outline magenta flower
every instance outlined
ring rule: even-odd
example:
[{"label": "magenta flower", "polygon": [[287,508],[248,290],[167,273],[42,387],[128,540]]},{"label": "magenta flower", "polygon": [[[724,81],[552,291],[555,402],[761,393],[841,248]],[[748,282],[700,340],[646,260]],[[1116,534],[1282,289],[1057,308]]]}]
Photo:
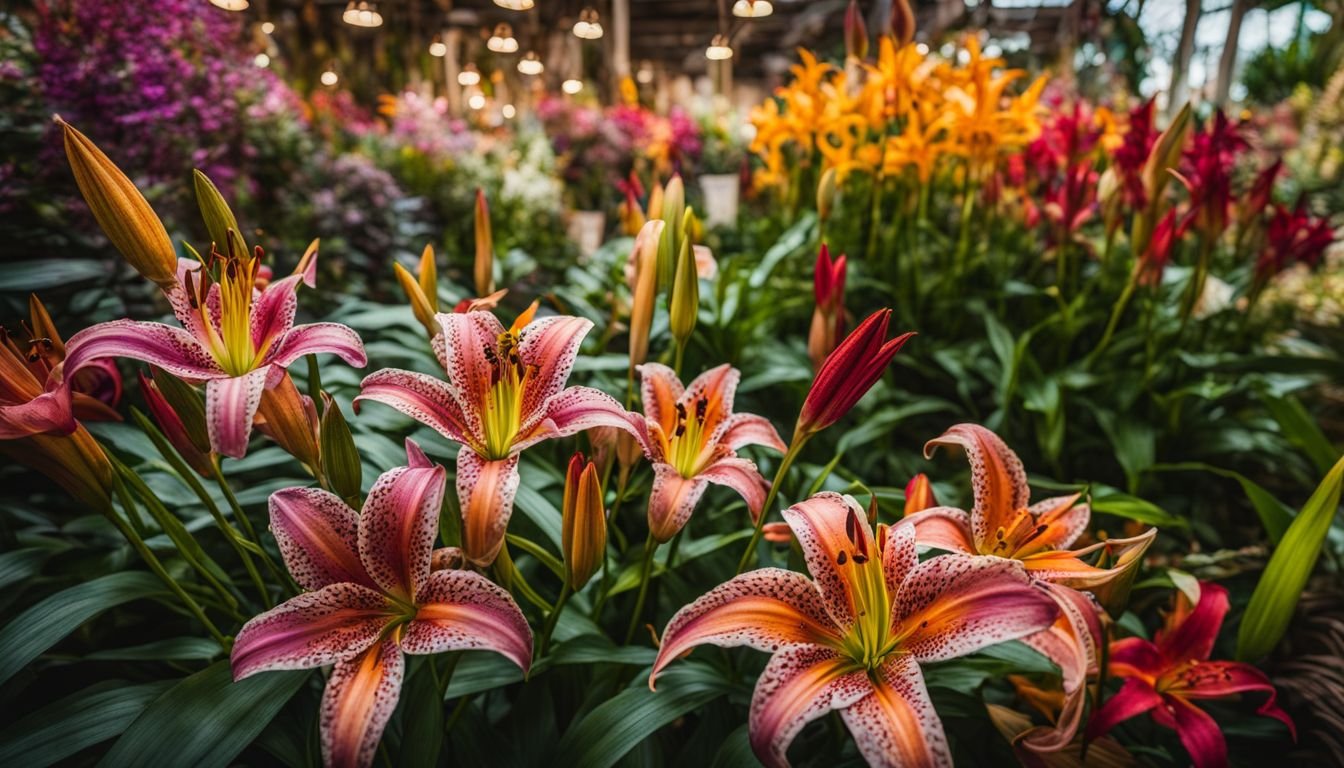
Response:
[{"label": "magenta flower", "polygon": [[178,282],[167,295],[182,327],[126,319],[97,324],[74,335],[67,344],[67,353],[62,372],[52,374],[67,387],[78,371],[100,359],[119,357],[139,360],[193,382],[205,382],[206,416],[212,450],[237,459],[244,455],[263,389],[278,382],[286,367],[309,353],[334,353],[351,365],[362,367],[368,362],[358,334],[343,324],[323,323],[295,326],[298,282],[315,285],[316,257],[304,259],[298,273],[257,290],[255,284],[261,265],[260,256],[216,256],[217,274],[211,274],[210,266],[183,260],[179,263]]},{"label": "magenta flower", "polygon": [[431,463],[414,443],[407,440],[408,466],[392,469],[377,480],[359,514],[330,492],[313,488],[290,488],[273,494],[270,501],[271,526],[287,568],[306,592],[252,619],[239,631],[230,657],[235,681],[268,670],[304,669],[335,664],[323,697],[321,720],[323,758],[328,766],[370,766],[381,734],[396,705],[404,671],[404,654],[432,654],[450,650],[485,649],[497,651],[527,672],[532,654],[532,631],[510,595],[478,573],[461,570],[432,570],[432,561],[452,561],[450,552],[433,550],[446,478],[445,469]]}]

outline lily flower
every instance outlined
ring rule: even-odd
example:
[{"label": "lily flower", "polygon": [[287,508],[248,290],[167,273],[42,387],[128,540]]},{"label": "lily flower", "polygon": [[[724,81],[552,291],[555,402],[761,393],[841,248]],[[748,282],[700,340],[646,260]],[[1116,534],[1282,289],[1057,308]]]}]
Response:
[{"label": "lily flower", "polygon": [[1019,563],[949,554],[918,563],[914,530],[910,525],[880,526],[875,537],[863,510],[852,497],[824,492],[783,512],[800,545],[812,578],[789,570],[766,568],[741,574],[680,610],[668,624],[648,683],[652,689],[661,670],[697,645],[746,646],[774,654],[756,685],[749,717],[750,742],[757,757],[768,767],[787,766],[787,747],[807,723],[838,709],[864,758],[873,766],[952,765],[947,740],[924,683],[920,665],[958,657],[1047,628],[1059,613],[1053,601],[1033,584]]},{"label": "lily flower", "polygon": [[733,413],[733,402],[740,373],[726,363],[703,373],[684,388],[673,369],[661,364],[649,363],[639,366],[644,418],[633,417],[638,427],[637,435],[655,471],[648,512],[650,531],[657,543],[669,541],[685,524],[710,482],[732,488],[744,498],[754,518],[758,515],[765,500],[767,484],[752,461],[738,456],[736,450],[748,445],[763,445],[782,452],[787,448],[768,419],[754,414]]},{"label": "lily flower", "polygon": [[298,282],[314,286],[316,265],[314,242],[294,275],[255,289],[262,258],[259,248],[254,255],[213,253],[212,263],[180,261],[177,282],[167,294],[181,327],[124,319],[98,324],[76,334],[69,341],[62,374],[66,384],[84,367],[103,359],[121,357],[148,363],[191,382],[205,382],[206,413],[211,447],[216,453],[235,458],[244,456],[264,388],[276,385],[288,366],[308,354],[334,353],[352,366],[363,367],[367,361],[359,336],[347,326],[328,322],[295,326]]},{"label": "lily flower", "polygon": [[882,309],[869,316],[828,355],[819,368],[801,410],[796,433],[809,435],[830,426],[846,414],[880,378],[891,360],[907,340],[916,334],[910,331],[887,341],[886,334],[891,314],[891,309]]},{"label": "lily flower", "polygon": [[598,426],[615,426],[631,432],[630,416],[612,396],[588,387],[565,387],[581,343],[592,326],[591,320],[559,315],[534,320],[535,303],[507,329],[490,312],[442,313],[436,315],[443,331],[432,342],[447,379],[400,369],[383,369],[364,378],[354,407],[366,400],[383,403],[428,426],[462,446],[457,456],[457,488],[463,520],[463,547],[467,559],[478,566],[492,563],[502,546],[519,481],[518,456],[523,450],[544,440],[568,436]]},{"label": "lily flower", "polygon": [[408,466],[393,469],[379,477],[359,514],[330,492],[313,488],[290,488],[273,494],[270,501],[271,526],[288,570],[306,592],[247,622],[238,634],[230,657],[235,681],[260,672],[335,665],[323,696],[321,723],[323,759],[328,766],[370,766],[384,728],[395,708],[404,675],[404,654],[432,654],[450,650],[485,649],[496,651],[526,671],[530,665],[532,638],[527,622],[508,593],[475,571],[432,569],[432,560],[449,561],[452,553],[433,549],[446,478],[445,469],[430,462],[414,442],[407,440]]},{"label": "lily flower", "polygon": [[1256,712],[1284,723],[1296,739],[1293,720],[1275,704],[1275,689],[1266,676],[1251,664],[1208,660],[1229,607],[1227,592],[1221,585],[1201,581],[1198,601],[1194,604],[1178,589],[1173,608],[1153,642],[1135,636],[1111,643],[1109,673],[1124,680],[1122,687],[1091,716],[1087,729],[1088,738],[1104,735],[1119,723],[1148,711],[1155,723],[1175,730],[1195,768],[1211,768],[1228,764],[1227,744],[1214,718],[1193,703],[1198,700],[1219,699],[1244,693],[1264,693],[1269,695]]},{"label": "lily flower", "polygon": [[[1063,748],[1070,742],[1079,723],[1085,701],[1087,675],[1096,663],[1096,639],[1099,635],[1098,606],[1077,590],[1092,591],[1108,605],[1122,597],[1157,529],[1136,537],[1108,541],[1077,550],[1068,549],[1086,530],[1090,520],[1090,506],[1078,494],[1049,498],[1029,506],[1030,491],[1021,461],[995,434],[977,424],[958,424],[925,446],[926,457],[940,444],[964,448],[972,469],[974,505],[970,513],[950,507],[933,507],[905,518],[915,529],[920,544],[951,552],[1019,561],[1034,579],[1044,584],[1061,609],[1061,624],[1025,640],[1062,669],[1066,703],[1054,734],[1033,739],[1044,750]],[[1100,552],[1114,561],[1107,567],[1090,563],[1087,558]]]},{"label": "lily flower", "polygon": [[1310,217],[1307,212],[1304,201],[1300,201],[1292,211],[1279,204],[1274,204],[1273,211],[1266,230],[1266,246],[1257,259],[1254,268],[1254,281],[1257,286],[1262,286],[1272,277],[1295,263],[1301,263],[1313,267],[1320,262],[1325,251],[1334,241],[1335,235],[1328,219]]}]

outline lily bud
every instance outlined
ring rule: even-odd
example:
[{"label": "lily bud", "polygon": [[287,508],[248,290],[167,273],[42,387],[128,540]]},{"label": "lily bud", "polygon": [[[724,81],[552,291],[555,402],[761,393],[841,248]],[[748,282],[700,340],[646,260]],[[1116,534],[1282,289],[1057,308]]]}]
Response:
[{"label": "lily bud", "polygon": [[795,539],[792,530],[786,522],[768,522],[762,525],[763,538],[766,542],[789,544]]},{"label": "lily bud", "polygon": [[[159,386],[159,382],[140,371],[139,376],[143,396],[151,416],[168,441],[189,466],[204,478],[213,476],[213,458],[207,446],[204,451],[194,439],[183,419],[170,403]],[[169,375],[157,370],[154,375],[166,382]]]},{"label": "lily bud", "polygon": [[324,403],[324,412],[321,419],[319,434],[320,457],[323,475],[330,489],[353,507],[359,507],[362,477],[362,466],[351,432],[338,403],[324,392],[322,396]]},{"label": "lily bud", "polygon": [[677,265],[669,311],[670,331],[679,344],[684,345],[692,334],[696,324],[699,302],[699,280],[695,261],[689,239],[683,239]]},{"label": "lily bud", "polygon": [[235,258],[244,258],[248,252],[247,246],[235,217],[222,195],[212,181],[198,169],[193,171],[193,179],[198,206],[207,228],[208,233],[216,249],[223,251]]},{"label": "lily bud", "polygon": [[417,280],[397,262],[393,264],[396,277],[407,296],[416,319],[423,325],[431,339],[440,332],[440,326],[435,318],[438,311],[436,276],[436,269],[432,245],[426,245],[421,257]]},{"label": "lily bud", "polygon": [[843,254],[832,262],[827,246],[823,244],[820,249],[814,270],[814,293],[816,304],[809,333],[808,350],[814,369],[820,367],[826,358],[835,348],[844,330],[844,308],[843,301],[846,270],[846,258]]},{"label": "lily bud", "polygon": [[662,219],[667,225],[663,235],[663,244],[659,251],[658,270],[658,285],[662,288],[670,291],[674,274],[675,261],[680,253],[680,244],[684,236],[685,195],[683,181],[679,175],[674,175],[665,186],[662,207]]},{"label": "lily bud", "polygon": [[905,500],[903,514],[907,516],[934,507],[937,503],[929,478],[923,473],[918,473],[908,483],[905,490]]},{"label": "lily bud", "polygon": [[1162,193],[1171,178],[1171,171],[1177,167],[1180,161],[1186,139],[1192,126],[1192,107],[1188,102],[1173,119],[1170,124],[1153,145],[1141,173],[1142,181],[1148,202],[1147,210],[1135,217],[1131,235],[1132,251],[1142,254],[1148,247],[1150,238],[1162,212]]},{"label": "lily bud", "polygon": [[596,465],[585,460],[581,453],[575,453],[568,466],[562,508],[562,549],[568,584],[574,590],[581,590],[601,565],[605,552],[607,531],[602,489]]},{"label": "lily bud", "polygon": [[123,256],[141,275],[166,288],[176,284],[177,256],[165,228],[144,197],[120,169],[89,139],[73,127],[57,118],[63,130],[66,155],[82,195],[106,236]]},{"label": "lily bud", "polygon": [[865,20],[856,0],[850,0],[844,19],[844,33],[847,59],[862,60],[867,56],[869,41]]},{"label": "lily bud", "polygon": [[650,331],[657,298],[657,261],[665,225],[662,220],[651,220],[644,225],[637,237],[630,258],[635,260],[635,285],[631,310],[629,352],[632,367],[643,363],[647,358]]},{"label": "lily bud", "polygon": [[836,192],[837,175],[836,168],[833,166],[828,168],[823,172],[818,185],[816,205],[819,219],[822,224],[827,222],[833,209]]},{"label": "lily bud", "polygon": [[299,392],[287,372],[276,386],[263,390],[257,414],[256,425],[257,429],[306,466],[317,476],[320,472],[320,450],[318,440],[319,421],[315,405],[310,397]]},{"label": "lily bud", "polygon": [[664,188],[660,185],[654,184],[650,191],[647,212],[647,220],[662,219],[662,214],[664,195]]},{"label": "lily bud", "polygon": [[494,252],[491,225],[487,200],[484,191],[477,188],[474,225],[475,237],[475,252],[474,275],[476,296],[486,296],[494,292],[493,270],[494,266]]},{"label": "lily bud", "polygon": [[915,332],[908,332],[889,340],[885,340],[892,311],[884,308],[872,314],[841,342],[822,364],[815,377],[801,411],[796,429],[798,434],[811,434],[826,428],[844,416],[879,379],[894,356]]},{"label": "lily bud", "polygon": [[913,41],[916,31],[916,17],[908,0],[892,0],[889,24],[892,36],[900,46],[907,45]]},{"label": "lily bud", "polygon": [[630,237],[636,235],[647,219],[636,195],[634,189],[627,189],[625,201],[619,206],[619,212],[622,232]]},{"label": "lily bud", "polygon": [[204,401],[199,391],[181,379],[158,368],[152,368],[152,379],[155,389],[183,424],[187,437],[199,453],[211,453],[205,412]]}]

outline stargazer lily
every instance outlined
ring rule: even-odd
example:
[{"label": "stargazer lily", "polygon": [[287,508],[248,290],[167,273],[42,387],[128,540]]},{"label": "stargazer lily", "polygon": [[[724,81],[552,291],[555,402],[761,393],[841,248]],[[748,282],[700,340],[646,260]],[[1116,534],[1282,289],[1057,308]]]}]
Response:
[{"label": "stargazer lily", "polygon": [[[1021,460],[992,432],[976,424],[958,424],[925,446],[926,457],[939,445],[963,447],[971,464],[974,504],[970,513],[947,506],[934,507],[903,518],[914,526],[919,543],[945,551],[1019,561],[1033,578],[1045,584],[1061,608],[1060,624],[1024,640],[1061,667],[1066,702],[1054,731],[1033,731],[1027,745],[1043,751],[1062,749],[1072,740],[1084,710],[1087,674],[1097,667],[1098,606],[1076,590],[1091,591],[1109,605],[1112,594],[1124,593],[1157,529],[1129,539],[1114,539],[1077,550],[1067,549],[1087,530],[1091,507],[1077,494],[1048,498],[1029,506],[1030,490]],[[1105,568],[1088,562],[1086,558],[1101,552],[1114,563]]]},{"label": "stargazer lily", "polygon": [[177,281],[166,293],[182,327],[125,319],[98,324],[74,335],[68,342],[62,377],[68,383],[83,367],[107,358],[124,357],[148,363],[189,381],[205,383],[205,405],[211,449],[234,459],[244,456],[263,390],[278,383],[286,367],[307,354],[334,353],[352,366],[363,367],[367,361],[361,340],[353,330],[342,324],[326,322],[295,326],[298,282],[314,286],[316,273],[316,241],[294,274],[258,290],[255,285],[262,264],[259,248],[252,256],[227,247],[228,255],[213,252],[210,261],[180,260]]},{"label": "stargazer lily", "polygon": [[774,654],[756,685],[749,717],[750,742],[757,757],[768,766],[787,766],[786,748],[807,723],[838,709],[864,758],[873,766],[951,766],[951,758],[945,734],[924,684],[920,663],[945,661],[1042,630],[1056,620],[1056,603],[1032,582],[1019,562],[950,554],[918,562],[914,528],[904,523],[872,532],[863,510],[852,497],[824,492],[783,512],[804,553],[812,579],[793,571],[769,568],[743,573],[680,610],[668,624],[649,680],[650,688],[667,665],[697,645],[746,646]]},{"label": "stargazer lily", "polygon": [[480,566],[493,562],[503,543],[519,482],[518,457],[521,451],[544,440],[571,435],[597,426],[613,426],[632,431],[626,410],[612,397],[589,387],[565,387],[581,342],[592,326],[591,320],[568,316],[550,316],[534,320],[535,303],[507,329],[488,311],[436,315],[443,331],[432,339],[435,351],[448,379],[400,369],[383,369],[364,378],[355,405],[365,400],[383,403],[431,427],[462,446],[457,456],[457,488],[463,519],[463,548],[467,559]]},{"label": "stargazer lily", "polygon": [[1154,643],[1139,637],[1125,638],[1111,643],[1109,673],[1124,680],[1122,687],[1091,716],[1087,729],[1088,738],[1101,736],[1120,723],[1147,711],[1155,723],[1175,730],[1195,768],[1211,768],[1228,765],[1227,744],[1215,719],[1193,703],[1199,700],[1219,699],[1246,693],[1268,694],[1256,713],[1284,722],[1295,739],[1294,722],[1275,702],[1275,689],[1263,672],[1248,663],[1208,660],[1229,607],[1226,588],[1213,583],[1200,581],[1200,593],[1195,605],[1179,590],[1172,611],[1167,614],[1164,628],[1157,632]]},{"label": "stargazer lily", "polygon": [[672,369],[656,362],[636,367],[640,374],[644,419],[636,417],[638,436],[655,471],[648,512],[650,530],[656,542],[667,542],[684,526],[709,483],[730,487],[742,496],[753,516],[759,515],[769,484],[761,477],[752,461],[738,456],[736,450],[748,445],[763,445],[782,452],[787,449],[772,424],[762,416],[733,412],[733,403],[740,372],[725,363],[701,374],[685,388]]},{"label": "stargazer lily", "polygon": [[230,657],[235,681],[260,672],[335,665],[324,692],[321,717],[323,759],[328,766],[370,766],[384,727],[395,709],[404,673],[404,654],[432,654],[450,650],[485,649],[496,651],[527,671],[532,653],[532,635],[527,622],[508,593],[476,572],[434,568],[453,559],[451,551],[434,551],[439,512],[447,480],[444,468],[431,463],[414,443],[407,440],[408,466],[393,469],[378,478],[359,514],[330,492],[314,488],[290,488],[273,494],[270,501],[271,526],[287,568],[306,592],[252,619],[239,631]]}]

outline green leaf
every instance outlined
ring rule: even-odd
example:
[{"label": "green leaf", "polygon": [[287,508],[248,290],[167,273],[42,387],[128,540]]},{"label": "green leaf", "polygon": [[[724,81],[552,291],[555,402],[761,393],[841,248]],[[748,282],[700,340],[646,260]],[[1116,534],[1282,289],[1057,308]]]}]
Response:
[{"label": "green leaf", "polygon": [[50,596],[25,611],[0,630],[0,685],[5,682],[39,655],[64,638],[88,620],[113,607],[137,599],[167,594],[167,588],[155,577],[143,571],[129,571],[107,575],[69,588]]},{"label": "green leaf", "polygon": [[[494,689],[522,681],[524,677],[522,670],[515,664],[494,651],[463,651],[459,661],[455,667],[444,698],[448,700],[471,694]],[[533,666],[533,673],[537,672],[537,665]]]},{"label": "green leaf", "polygon": [[1094,487],[1090,506],[1093,512],[1108,514],[1152,525],[1161,528],[1188,528],[1188,522],[1184,519],[1170,514],[1153,503],[1121,492],[1109,486],[1099,485]]},{"label": "green leaf", "polygon": [[748,726],[744,723],[736,729],[724,740],[715,756],[710,768],[737,768],[752,767],[760,765],[750,745]]},{"label": "green leaf", "polygon": [[83,656],[84,660],[149,661],[203,661],[212,659],[221,653],[220,645],[211,639],[196,637],[177,637],[162,639],[139,645],[122,648],[100,650]]},{"label": "green leaf", "polygon": [[397,764],[411,768],[433,768],[437,763],[442,741],[444,716],[443,707],[436,681],[437,676],[432,666],[440,658],[435,656],[412,657],[412,672],[402,692],[400,710],[402,722],[402,735]]},{"label": "green leaf", "polygon": [[1279,641],[1286,630],[1301,594],[1314,567],[1339,506],[1344,473],[1344,457],[1340,457],[1289,527],[1273,553],[1247,607],[1238,633],[1237,654],[1240,659],[1251,662],[1269,653]]},{"label": "green leaf", "polygon": [[616,647],[605,635],[591,634],[583,634],[575,637],[557,646],[549,659],[553,666],[576,664],[614,664],[644,666],[651,665],[657,656],[654,648],[635,646]]},{"label": "green leaf", "polygon": [[650,691],[646,684],[646,677],[642,676],[630,687],[595,708],[566,731],[557,748],[558,765],[588,768],[610,768],[639,743],[663,727],[689,712],[726,693],[731,687],[713,669],[701,664],[684,662],[660,676],[657,691]]},{"label": "green leaf", "polygon": [[134,721],[149,704],[171,686],[171,681],[159,681],[129,686],[119,681],[107,681],[63,698],[23,717],[0,733],[0,765],[24,766],[28,768],[42,768],[60,762],[84,749],[119,735]]},{"label": "green leaf", "polygon": [[1272,544],[1278,544],[1291,523],[1295,514],[1292,508],[1280,501],[1261,486],[1238,472],[1217,467],[1201,462],[1180,462],[1180,463],[1157,465],[1152,469],[1164,471],[1180,471],[1184,470],[1203,471],[1237,481],[1240,485],[1255,509]]},{"label": "green leaf", "polygon": [[104,261],[47,257],[28,261],[10,261],[0,272],[0,293],[25,293],[38,292],[57,287],[66,288],[81,282],[97,280],[105,284],[109,276],[109,265]]},{"label": "green leaf", "polygon": [[0,588],[26,581],[39,573],[44,563],[55,551],[49,547],[30,547],[0,554]]},{"label": "green leaf", "polygon": [[1339,454],[1300,401],[1290,396],[1275,396],[1264,392],[1260,398],[1279,425],[1286,439],[1305,453],[1321,474],[1328,473]]},{"label": "green leaf", "polygon": [[189,765],[195,768],[224,768],[255,739],[303,684],[310,674],[307,670],[262,673],[234,683],[228,660],[221,660],[181,681],[154,701],[117,741],[99,764],[103,768],[130,766]]}]

